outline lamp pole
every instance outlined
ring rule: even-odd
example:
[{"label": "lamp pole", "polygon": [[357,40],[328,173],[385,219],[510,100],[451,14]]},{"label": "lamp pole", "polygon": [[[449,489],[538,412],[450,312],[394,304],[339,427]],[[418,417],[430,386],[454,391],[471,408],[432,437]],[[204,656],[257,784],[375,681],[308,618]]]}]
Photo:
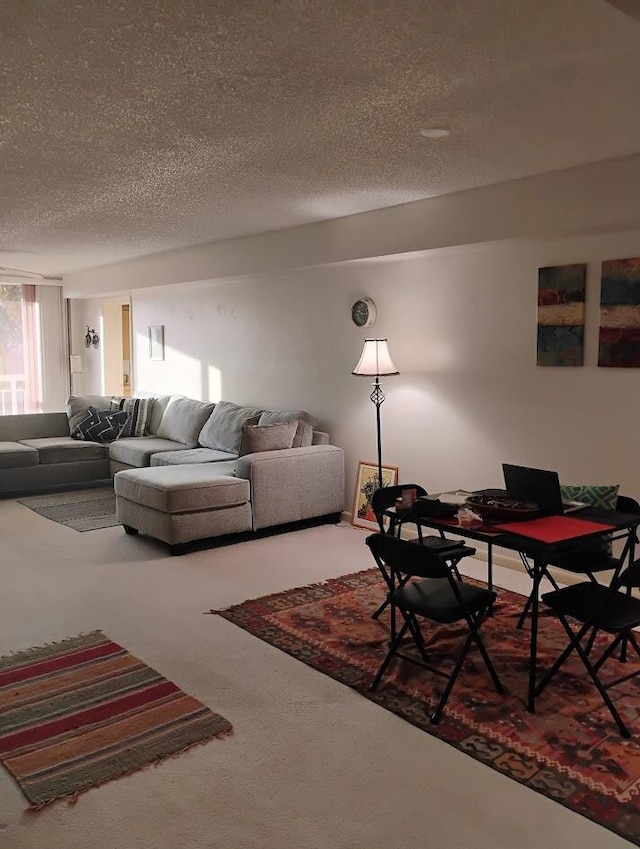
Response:
[{"label": "lamp pole", "polygon": [[380,408],[385,399],[384,393],[380,384],[379,376],[377,374],[373,385],[373,389],[370,396],[371,401],[375,404],[376,408],[377,449],[378,465],[378,487],[382,488],[383,484],[382,469],[382,456],[381,433],[381,421]]},{"label": "lamp pole", "polygon": [[380,408],[385,398],[380,382],[380,377],[400,374],[395,366],[389,353],[386,339],[365,339],[364,347],[359,361],[352,373],[353,375],[371,376],[375,378],[370,398],[376,408],[377,463],[378,479],[378,488],[382,488],[383,484],[382,465],[381,425]]}]

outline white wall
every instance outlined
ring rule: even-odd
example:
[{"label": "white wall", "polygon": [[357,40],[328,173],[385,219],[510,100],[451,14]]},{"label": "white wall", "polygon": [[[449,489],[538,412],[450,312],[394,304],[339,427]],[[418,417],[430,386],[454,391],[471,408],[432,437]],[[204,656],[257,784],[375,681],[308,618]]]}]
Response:
[{"label": "white wall", "polygon": [[[600,260],[639,255],[640,232],[451,251],[340,264],[266,276],[136,291],[132,300],[136,391],[177,392],[203,399],[223,399],[273,408],[301,407],[318,416],[320,424],[347,453],[347,509],[351,504],[357,460],[375,458],[375,418],[368,379],[350,376],[366,336],[386,336],[400,375],[382,382],[387,399],[382,408],[383,460],[400,466],[400,480],[420,482],[430,491],[453,487],[476,488],[501,484],[501,462],[506,461],[558,469],[562,482],[619,483],[623,492],[640,497],[640,464],[636,463],[637,425],[640,420],[639,373],[633,369],[597,369],[597,350]],[[535,366],[537,270],[541,265],[588,261],[587,318],[585,366],[581,368],[543,368]],[[361,331],[350,322],[350,306],[357,297],[372,296],[379,309],[374,327]],[[148,356],[147,328],[155,323],[165,325],[166,361],[153,363]]]},{"label": "white wall", "polygon": [[86,348],[84,344],[84,338],[87,331],[87,326],[96,330],[102,341],[102,300],[83,299],[71,299],[69,303],[70,309],[70,354],[80,356],[84,372],[71,375],[72,394],[102,394],[104,385],[102,361],[102,349]]}]

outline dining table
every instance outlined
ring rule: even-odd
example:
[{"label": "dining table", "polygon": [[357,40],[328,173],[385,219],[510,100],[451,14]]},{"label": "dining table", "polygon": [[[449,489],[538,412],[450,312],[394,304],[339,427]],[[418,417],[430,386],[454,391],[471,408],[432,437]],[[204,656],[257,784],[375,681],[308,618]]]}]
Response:
[{"label": "dining table", "polygon": [[[393,506],[384,511],[388,521],[387,532],[393,533],[400,523],[406,527],[407,522],[448,535],[453,535],[483,543],[487,552],[487,586],[493,590],[493,556],[495,548],[511,551],[526,557],[531,566],[529,571],[532,579],[528,683],[526,706],[530,712],[535,713],[535,700],[539,628],[539,592],[541,582],[548,568],[559,556],[578,551],[585,542],[609,535],[612,543],[618,541],[622,547],[611,581],[615,580],[626,566],[634,562],[637,529],[640,524],[640,515],[630,514],[588,506],[569,515],[542,516],[525,520],[461,523],[457,516],[425,515],[418,499],[410,506]],[[452,496],[463,491],[453,490],[439,495],[446,503],[444,496]]]}]

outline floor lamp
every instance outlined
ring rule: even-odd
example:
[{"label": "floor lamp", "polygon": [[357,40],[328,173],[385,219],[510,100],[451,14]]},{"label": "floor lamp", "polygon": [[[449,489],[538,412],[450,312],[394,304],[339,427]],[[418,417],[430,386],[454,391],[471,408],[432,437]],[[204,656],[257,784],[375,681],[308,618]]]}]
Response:
[{"label": "floor lamp", "polygon": [[371,401],[375,404],[376,410],[377,443],[378,459],[378,488],[383,487],[380,408],[385,399],[380,383],[379,377],[400,374],[390,356],[387,345],[387,339],[365,339],[364,346],[359,362],[351,374],[361,376],[374,376],[373,389],[370,396]]}]

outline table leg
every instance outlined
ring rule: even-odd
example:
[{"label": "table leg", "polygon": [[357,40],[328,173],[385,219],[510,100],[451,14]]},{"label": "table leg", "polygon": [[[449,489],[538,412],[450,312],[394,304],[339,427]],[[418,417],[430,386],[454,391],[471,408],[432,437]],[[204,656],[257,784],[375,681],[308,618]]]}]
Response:
[{"label": "table leg", "polygon": [[[493,568],[492,561],[493,547],[491,539],[487,540],[487,586],[490,591],[493,590]],[[493,616],[494,611],[492,603],[487,611],[487,616]]]},{"label": "table leg", "polygon": [[530,660],[529,661],[529,684],[527,710],[532,713],[535,713],[535,698],[537,655],[538,609],[539,607],[539,589],[542,578],[544,574],[544,563],[537,557],[535,557],[533,567],[533,584],[531,600]]}]

